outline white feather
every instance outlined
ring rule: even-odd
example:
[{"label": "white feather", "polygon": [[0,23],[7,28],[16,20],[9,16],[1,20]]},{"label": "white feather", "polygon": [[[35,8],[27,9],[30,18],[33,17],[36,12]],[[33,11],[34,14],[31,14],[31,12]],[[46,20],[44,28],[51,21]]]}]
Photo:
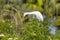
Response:
[{"label": "white feather", "polygon": [[41,12],[37,11],[32,11],[34,12],[28,12],[24,13],[24,17],[27,15],[31,15],[32,14],[36,16],[36,17],[39,21],[43,21],[43,14],[42,16]]}]

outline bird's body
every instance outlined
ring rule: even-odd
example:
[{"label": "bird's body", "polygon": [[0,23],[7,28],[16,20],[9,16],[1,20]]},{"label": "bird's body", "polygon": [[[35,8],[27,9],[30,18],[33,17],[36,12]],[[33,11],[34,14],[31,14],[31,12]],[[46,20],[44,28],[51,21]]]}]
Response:
[{"label": "bird's body", "polygon": [[43,21],[43,15],[38,11],[34,11],[32,12],[28,12],[24,13],[24,16],[28,15],[32,15],[31,14],[36,16],[36,17],[39,21]]}]

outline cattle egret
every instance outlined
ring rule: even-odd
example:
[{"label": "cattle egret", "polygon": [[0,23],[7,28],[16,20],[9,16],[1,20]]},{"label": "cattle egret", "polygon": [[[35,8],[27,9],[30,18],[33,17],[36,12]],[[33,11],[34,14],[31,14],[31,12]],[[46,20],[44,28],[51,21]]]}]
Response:
[{"label": "cattle egret", "polygon": [[38,11],[34,11],[32,12],[28,12],[24,13],[24,17],[27,15],[31,15],[31,14],[36,16],[36,17],[39,21],[43,21],[43,15]]}]

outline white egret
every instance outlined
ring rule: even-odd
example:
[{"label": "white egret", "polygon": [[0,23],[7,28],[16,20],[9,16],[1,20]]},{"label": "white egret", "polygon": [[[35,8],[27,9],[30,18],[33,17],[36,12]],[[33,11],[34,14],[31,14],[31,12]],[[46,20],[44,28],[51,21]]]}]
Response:
[{"label": "white egret", "polygon": [[28,12],[24,13],[24,17],[27,15],[31,15],[31,14],[36,16],[36,17],[39,21],[43,21],[44,19],[42,13],[38,11],[34,11],[32,12]]}]

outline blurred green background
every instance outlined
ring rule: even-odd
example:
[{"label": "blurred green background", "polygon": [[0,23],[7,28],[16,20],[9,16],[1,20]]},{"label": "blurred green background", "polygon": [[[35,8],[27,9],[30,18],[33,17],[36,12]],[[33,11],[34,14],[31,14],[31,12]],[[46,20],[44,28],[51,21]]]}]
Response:
[{"label": "blurred green background", "polygon": [[[0,0],[0,40],[60,40],[60,0]],[[32,18],[26,17],[23,16],[24,12],[32,12],[33,11],[38,11],[45,15],[46,17],[44,21],[43,22],[39,22],[36,18],[32,19],[34,18],[30,17]],[[3,33],[4,36],[2,36]]]}]

